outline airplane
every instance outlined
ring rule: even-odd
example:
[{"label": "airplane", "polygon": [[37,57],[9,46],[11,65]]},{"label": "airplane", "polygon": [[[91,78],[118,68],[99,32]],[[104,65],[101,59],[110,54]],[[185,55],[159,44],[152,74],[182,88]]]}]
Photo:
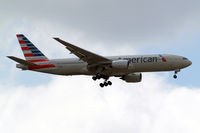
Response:
[{"label": "airplane", "polygon": [[177,74],[180,70],[189,66],[193,63],[190,60],[182,56],[175,55],[169,54],[159,54],[143,55],[139,55],[111,56],[105,57],[89,51],[74,45],[58,38],[53,38],[57,41],[65,46],[70,52],[79,58],[54,59],[49,59],[30,41],[22,34],[16,34],[17,37],[25,58],[26,60],[17,57],[11,56],[6,56],[18,63],[15,67],[25,70],[29,70],[33,71],[46,73],[60,75],[88,75],[92,76],[92,79],[95,80],[104,79],[104,82],[99,84],[101,88],[102,87],[112,85],[112,82],[108,79],[113,76],[117,77],[129,83],[141,82],[142,78],[142,72],[149,72],[170,71],[174,71],[174,78],[177,79]]}]

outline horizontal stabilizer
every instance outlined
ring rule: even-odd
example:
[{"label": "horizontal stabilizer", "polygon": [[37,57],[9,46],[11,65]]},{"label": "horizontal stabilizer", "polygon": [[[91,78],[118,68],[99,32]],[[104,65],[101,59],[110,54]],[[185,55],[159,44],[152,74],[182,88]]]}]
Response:
[{"label": "horizontal stabilizer", "polygon": [[36,66],[38,65],[31,62],[29,62],[25,60],[12,56],[6,56],[9,58],[23,65],[30,66]]}]

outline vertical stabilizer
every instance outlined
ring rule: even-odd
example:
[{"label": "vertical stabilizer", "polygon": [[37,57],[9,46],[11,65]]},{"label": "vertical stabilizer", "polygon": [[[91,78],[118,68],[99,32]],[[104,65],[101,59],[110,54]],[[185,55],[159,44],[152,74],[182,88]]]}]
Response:
[{"label": "vertical stabilizer", "polygon": [[22,34],[18,34],[16,35],[18,39],[18,40],[24,55],[25,59],[30,62],[40,62],[49,61],[49,60],[38,48],[34,46],[32,42],[31,42]]}]

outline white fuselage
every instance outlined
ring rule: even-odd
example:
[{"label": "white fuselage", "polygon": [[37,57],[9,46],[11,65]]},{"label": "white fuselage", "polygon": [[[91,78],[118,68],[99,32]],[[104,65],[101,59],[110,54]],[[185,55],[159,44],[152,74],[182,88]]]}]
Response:
[{"label": "white fuselage", "polygon": [[[120,60],[128,60],[129,64],[128,68],[124,69],[119,69],[111,68],[109,71],[109,76],[119,76],[137,72],[147,72],[164,71],[168,71],[179,70],[188,66],[191,65],[191,61],[188,60],[188,59],[181,56],[167,54],[159,55],[155,54],[153,55],[143,55],[123,56],[115,56],[105,57],[107,58],[113,60],[111,61]],[[37,69],[33,71],[35,71],[60,75],[93,75],[97,74],[92,72],[88,70],[88,64],[85,62],[76,58],[70,58],[66,59],[53,59],[48,62],[44,62],[41,64],[53,64],[56,66],[51,68]],[[40,64],[42,63],[37,63]]]}]

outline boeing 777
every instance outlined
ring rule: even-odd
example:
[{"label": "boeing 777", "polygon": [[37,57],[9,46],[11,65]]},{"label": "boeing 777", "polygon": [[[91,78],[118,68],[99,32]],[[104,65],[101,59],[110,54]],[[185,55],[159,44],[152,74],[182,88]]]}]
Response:
[{"label": "boeing 777", "polygon": [[22,59],[12,56],[6,56],[18,63],[15,67],[25,70],[29,70],[33,71],[53,74],[60,75],[91,75],[93,80],[104,79],[104,82],[99,84],[102,87],[112,85],[112,82],[107,79],[112,76],[118,77],[123,80],[127,82],[140,82],[142,79],[142,72],[147,72],[170,71],[174,71],[174,78],[177,79],[177,73],[182,69],[191,65],[193,63],[185,57],[175,55],[167,54],[138,55],[124,56],[113,56],[105,57],[92,52],[86,50],[57,38],[54,39],[65,46],[69,51],[79,58],[55,59],[49,59],[22,34],[17,34],[17,37],[25,58],[26,60]]}]

